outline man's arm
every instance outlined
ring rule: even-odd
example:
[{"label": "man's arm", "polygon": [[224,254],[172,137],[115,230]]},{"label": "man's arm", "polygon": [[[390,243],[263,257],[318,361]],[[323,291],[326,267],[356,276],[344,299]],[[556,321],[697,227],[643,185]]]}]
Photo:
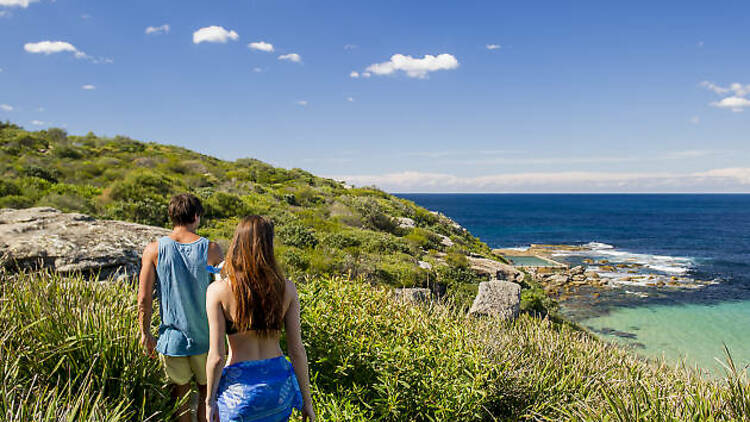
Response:
[{"label": "man's arm", "polygon": [[151,332],[152,308],[154,286],[156,278],[156,262],[158,258],[158,243],[152,241],[144,250],[142,258],[141,269],[139,277],[138,302],[138,312],[139,326],[141,334],[141,344],[144,348],[144,353],[151,358],[155,357],[156,340]]},{"label": "man's arm", "polygon": [[217,266],[224,260],[223,253],[220,246],[214,242],[210,242],[207,255],[207,264],[213,266]]}]

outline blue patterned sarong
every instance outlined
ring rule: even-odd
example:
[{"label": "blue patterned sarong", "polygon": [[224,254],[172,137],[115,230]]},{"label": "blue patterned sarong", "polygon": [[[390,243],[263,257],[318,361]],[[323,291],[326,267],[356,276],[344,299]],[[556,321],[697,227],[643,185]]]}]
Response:
[{"label": "blue patterned sarong", "polygon": [[283,355],[272,359],[237,362],[224,368],[219,383],[217,394],[217,403],[221,422],[246,422],[250,421],[265,422],[287,421],[290,416],[293,408],[301,410],[303,402],[297,379],[290,362]]}]

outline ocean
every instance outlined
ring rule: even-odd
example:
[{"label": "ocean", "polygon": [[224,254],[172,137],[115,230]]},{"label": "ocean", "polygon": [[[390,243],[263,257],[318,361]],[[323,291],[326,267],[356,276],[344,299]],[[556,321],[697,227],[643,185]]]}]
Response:
[{"label": "ocean", "polygon": [[587,250],[558,255],[553,258],[575,265],[605,259],[612,264],[637,265],[639,270],[653,279],[676,280],[677,286],[649,286],[642,282],[630,282],[622,273],[612,275],[616,287],[596,289],[584,288],[562,303],[561,312],[603,338],[620,343],[647,357],[662,358],[671,363],[683,362],[713,375],[721,375],[725,344],[737,365],[750,365],[750,195],[665,194],[398,194],[428,209],[441,212],[457,221],[493,248],[524,248],[532,244],[560,244],[585,245]]}]

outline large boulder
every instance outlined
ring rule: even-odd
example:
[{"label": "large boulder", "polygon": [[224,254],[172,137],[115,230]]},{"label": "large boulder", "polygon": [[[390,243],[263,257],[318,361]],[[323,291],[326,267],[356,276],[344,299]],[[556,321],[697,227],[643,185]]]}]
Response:
[{"label": "large boulder", "polygon": [[140,255],[144,247],[151,241],[168,234],[168,229],[118,221],[98,220],[86,215],[75,213],[63,213],[53,208],[30,208],[21,210],[9,209],[0,209],[0,265],[10,270],[47,268],[63,273],[81,273],[88,276],[97,276],[101,279],[112,277],[120,278],[131,277],[140,271]]},{"label": "large boulder", "polygon": [[468,256],[467,257],[470,267],[474,272],[480,275],[486,275],[493,279],[503,279],[511,281],[519,281],[523,280],[523,273],[511,265],[506,264],[492,259],[478,257]]},{"label": "large boulder", "polygon": [[481,282],[479,285],[478,293],[470,309],[469,313],[473,315],[487,315],[512,320],[516,318],[520,311],[520,305],[521,287],[519,284],[503,280],[492,280],[487,282]]}]

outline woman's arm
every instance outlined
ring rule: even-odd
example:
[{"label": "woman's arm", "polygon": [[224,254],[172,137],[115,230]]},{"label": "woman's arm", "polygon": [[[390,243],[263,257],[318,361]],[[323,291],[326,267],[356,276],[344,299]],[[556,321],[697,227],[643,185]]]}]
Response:
[{"label": "woman's arm", "polygon": [[218,415],[216,407],[216,396],[220,377],[226,358],[226,354],[225,333],[226,323],[220,298],[220,289],[223,288],[223,283],[213,283],[208,287],[206,301],[206,307],[210,333],[209,348],[206,364],[207,382],[206,414],[209,422],[218,421]]},{"label": "woman's arm", "polygon": [[315,421],[315,414],[313,409],[310,388],[308,362],[305,348],[301,338],[300,305],[296,289],[293,282],[287,281],[287,290],[292,298],[284,319],[288,351],[300,388],[304,402],[303,415],[303,420],[308,419],[311,421]]}]

